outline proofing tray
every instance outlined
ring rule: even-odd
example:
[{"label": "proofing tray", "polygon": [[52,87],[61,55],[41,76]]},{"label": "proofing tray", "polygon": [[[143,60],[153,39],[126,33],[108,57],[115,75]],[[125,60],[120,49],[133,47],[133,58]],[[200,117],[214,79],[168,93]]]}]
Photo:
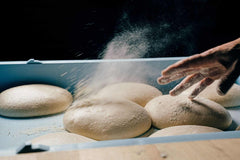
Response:
[{"label": "proofing tray", "polygon": [[[40,83],[56,85],[69,90],[73,95],[77,82],[88,82],[97,74],[103,76],[99,76],[99,82],[111,79],[111,82],[118,81],[125,81],[142,82],[147,83],[158,88],[165,94],[179,82],[178,80],[167,85],[158,85],[156,81],[163,69],[184,57],[175,57],[173,58],[162,58],[115,60],[90,60],[58,61],[39,61],[32,59],[28,61],[0,62],[0,92],[8,88],[24,84]],[[31,139],[49,133],[63,131],[63,122],[62,124],[63,113],[54,115],[30,118],[9,118],[0,116],[0,156],[16,154],[18,149],[27,144]],[[240,106],[238,107],[230,108],[228,109],[233,119],[233,123],[225,132],[219,133],[211,133],[191,135],[174,136],[151,138],[136,138],[120,140],[101,141],[97,142],[85,143],[48,147],[48,151],[72,150],[73,149],[90,148],[111,146],[132,145],[136,145],[169,142],[187,141],[213,139],[232,138],[240,138],[240,131],[233,131],[237,125],[240,125]],[[114,79],[113,73],[119,77]],[[236,83],[240,84],[240,79],[238,79]],[[126,75],[125,73],[131,73]],[[34,146],[37,148],[40,146]]]}]

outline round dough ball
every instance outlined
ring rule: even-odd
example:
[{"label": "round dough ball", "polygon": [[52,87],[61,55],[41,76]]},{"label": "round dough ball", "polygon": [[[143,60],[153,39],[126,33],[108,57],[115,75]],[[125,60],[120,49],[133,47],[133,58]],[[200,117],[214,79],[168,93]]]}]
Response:
[{"label": "round dough ball", "polygon": [[147,131],[151,126],[151,119],[146,110],[137,104],[125,99],[117,99],[113,98],[109,99],[105,98],[100,99],[98,98],[90,98],[82,101],[76,102],[65,112],[63,120],[64,125],[65,129],[73,133],[76,133],[93,139],[100,140],[118,139],[129,138],[135,137]]},{"label": "round dough ball", "polygon": [[56,86],[41,84],[32,84],[28,85],[24,85],[11,88],[4,91],[0,94],[0,115],[11,117],[29,117],[46,115],[58,113],[63,111],[67,109],[68,105],[69,107],[72,102],[72,98],[73,100],[71,93],[67,91],[68,90]]},{"label": "round dough ball", "polygon": [[221,132],[222,130],[215,128],[206,126],[192,125],[182,125],[178,126],[175,126],[166,128],[159,130],[148,137],[155,137],[172,136],[179,135],[196,134],[212,132]]},{"label": "round dough ball", "polygon": [[[218,85],[219,81],[215,81],[215,82],[202,91],[202,92],[197,96],[206,98],[218,103],[223,106],[226,107],[231,107],[240,106],[240,86],[236,84],[233,84],[233,85],[229,91],[228,90],[227,94],[222,96],[218,95],[217,90]],[[185,94],[190,95],[193,90],[196,86],[197,84],[184,91],[183,94]]]},{"label": "round dough ball", "polygon": [[123,83],[119,83],[108,85],[99,91],[96,96],[101,97],[120,97],[125,98],[138,104],[144,107],[145,106],[147,102],[156,97],[162,95],[162,92],[156,88],[150,85],[142,83],[126,82],[121,82]]},{"label": "round dough ball", "polygon": [[231,115],[229,113],[226,109],[217,103],[207,99],[203,98],[196,98],[192,101],[185,96],[176,96],[164,95],[155,98],[148,103],[145,108],[151,116],[152,120],[154,126],[160,129],[172,126],[183,125],[200,125],[209,126],[221,129],[225,129],[229,127],[232,121]]},{"label": "round dough ball", "polygon": [[94,142],[95,140],[82,136],[77,134],[65,132],[57,132],[55,133],[51,133],[35,138],[32,141],[31,139],[32,144],[36,145],[37,144],[45,145],[50,146],[57,145],[72,144],[79,143],[90,142]]}]

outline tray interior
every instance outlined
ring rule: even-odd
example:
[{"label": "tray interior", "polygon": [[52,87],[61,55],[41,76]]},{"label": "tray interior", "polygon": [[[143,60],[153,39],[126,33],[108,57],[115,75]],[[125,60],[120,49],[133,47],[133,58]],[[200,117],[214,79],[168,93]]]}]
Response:
[{"label": "tray interior", "polygon": [[[155,58],[153,59],[141,59],[119,60],[96,60],[74,61],[43,61],[40,63],[35,64],[33,63],[29,64],[25,62],[8,62],[0,63],[0,75],[2,75],[0,81],[0,92],[11,87],[24,84],[40,83],[56,85],[67,89],[74,95],[79,86],[86,85],[93,85],[94,87],[101,87],[109,83],[124,81],[141,82],[149,84],[158,88],[165,94],[179,82],[178,80],[167,85],[161,85],[157,84],[156,80],[160,75],[162,70],[171,64],[182,58]],[[56,132],[64,130],[62,122],[63,113],[59,114],[32,118],[9,118],[0,116],[0,124],[1,128],[0,133],[0,149],[14,149],[23,143],[30,140],[35,137],[49,133]],[[226,130],[231,131],[238,125],[240,125],[240,106],[238,107],[230,108],[228,109],[233,119],[233,124]],[[98,85],[94,86],[98,81]],[[239,78],[237,82],[239,84]]]}]

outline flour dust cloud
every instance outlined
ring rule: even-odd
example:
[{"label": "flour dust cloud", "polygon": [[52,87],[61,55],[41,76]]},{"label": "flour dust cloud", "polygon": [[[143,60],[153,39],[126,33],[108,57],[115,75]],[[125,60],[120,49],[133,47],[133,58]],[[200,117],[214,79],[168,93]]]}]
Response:
[{"label": "flour dust cloud", "polygon": [[[133,59],[146,58],[151,58],[169,56],[174,53],[182,52],[188,54],[195,48],[189,42],[193,41],[194,37],[191,33],[192,33],[192,25],[186,25],[178,26],[168,21],[158,21],[151,23],[143,23],[145,24],[138,23],[134,24],[131,22],[131,18],[128,14],[124,12],[122,18],[120,19],[121,23],[118,27],[117,31],[111,41],[110,41],[99,55],[99,57],[104,61],[98,65],[94,72],[89,77],[84,80],[82,80],[77,84],[75,92],[75,97],[76,99],[93,95],[100,89],[109,84],[120,82],[138,82],[147,83],[150,77],[157,77],[151,74],[151,70],[142,62],[137,62]],[[159,73],[160,76],[160,70]]]}]

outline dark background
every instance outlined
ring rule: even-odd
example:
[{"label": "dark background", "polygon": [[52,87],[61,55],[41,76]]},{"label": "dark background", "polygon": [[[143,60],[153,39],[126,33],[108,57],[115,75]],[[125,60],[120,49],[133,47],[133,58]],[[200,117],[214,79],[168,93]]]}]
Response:
[{"label": "dark background", "polygon": [[[151,31],[147,36],[151,49],[147,55],[150,57],[185,56],[201,52],[215,46],[235,39],[239,37],[239,8],[237,1],[231,0],[226,1],[222,0],[132,0],[96,1],[92,0],[84,1],[80,1],[36,0],[23,0],[19,2],[10,2],[4,8],[3,12],[2,25],[4,28],[2,31],[2,44],[0,56],[0,61],[15,60],[26,60],[33,58],[40,60],[87,59],[94,59],[101,58],[97,55],[105,49],[108,42],[112,40],[116,34],[135,28],[151,27]],[[163,37],[169,37],[171,40],[166,43],[164,50],[164,54],[160,54],[157,46],[159,41]],[[188,28],[185,35],[182,32]],[[168,26],[166,28],[158,26]]]}]

